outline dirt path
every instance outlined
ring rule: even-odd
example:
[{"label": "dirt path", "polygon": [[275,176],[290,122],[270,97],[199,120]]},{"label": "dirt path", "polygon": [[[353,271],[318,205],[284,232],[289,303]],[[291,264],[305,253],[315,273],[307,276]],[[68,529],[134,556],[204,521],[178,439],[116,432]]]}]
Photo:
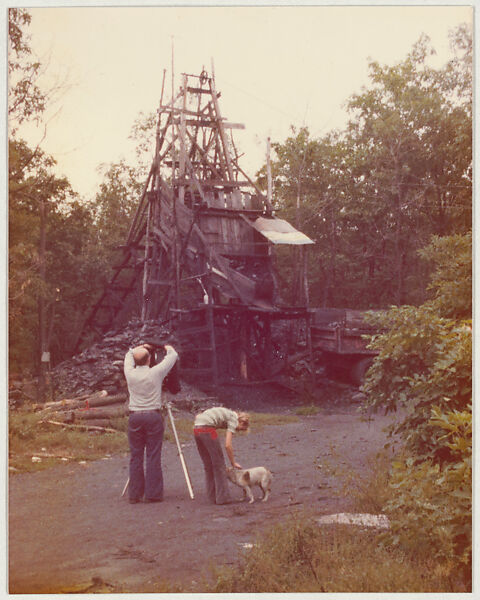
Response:
[{"label": "dirt path", "polygon": [[[317,459],[338,464],[351,463],[361,470],[368,456],[380,448],[386,439],[383,429],[390,419],[379,415],[369,422],[361,420],[354,405],[329,410],[325,409],[315,416],[301,417],[298,423],[266,427],[262,432],[236,437],[234,443],[237,460],[245,467],[264,464],[275,474],[269,502],[242,503],[220,506],[208,505],[205,494],[202,467],[193,439],[184,446],[184,453],[192,478],[195,500],[189,498],[175,446],[170,443],[165,444],[164,457],[165,499],[163,503],[130,505],[121,495],[127,476],[128,456],[118,456],[90,463],[63,465],[42,472],[11,475],[9,485],[9,593],[122,592],[161,592],[160,581],[181,582],[197,592],[203,591],[197,583],[207,576],[212,565],[233,564],[244,543],[250,543],[264,526],[280,521],[294,510],[303,508],[319,515],[346,510],[349,499],[335,497],[339,482],[324,475],[314,466]],[[234,497],[240,499],[242,495],[240,488],[232,487]]]}]

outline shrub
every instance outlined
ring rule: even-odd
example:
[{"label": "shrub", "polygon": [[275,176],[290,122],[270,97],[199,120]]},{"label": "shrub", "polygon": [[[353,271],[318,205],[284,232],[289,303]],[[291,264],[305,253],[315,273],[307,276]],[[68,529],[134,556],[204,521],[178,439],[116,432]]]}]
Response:
[{"label": "shrub", "polygon": [[472,351],[471,302],[471,235],[435,239],[421,254],[437,264],[430,287],[434,292],[434,298],[420,307],[395,307],[383,314],[372,315],[371,320],[385,331],[372,339],[371,345],[378,353],[367,375],[363,390],[367,396],[366,406],[392,411],[401,408],[403,416],[390,432],[402,435],[405,453],[393,464],[390,484],[396,495],[385,504],[392,521],[392,533],[386,536],[388,543],[407,548],[421,548],[432,555],[447,571],[460,573],[466,583],[471,577],[472,425]]},{"label": "shrub", "polygon": [[434,408],[431,423],[445,432],[441,439],[451,450],[451,461],[442,465],[429,460],[417,463],[412,456],[393,463],[391,486],[397,494],[386,504],[386,511],[392,514],[392,532],[386,536],[388,543],[427,551],[442,563],[446,563],[454,570],[460,565],[464,579],[469,579],[471,574],[472,510],[471,506],[472,486],[472,416],[470,411],[442,413],[439,408]]}]

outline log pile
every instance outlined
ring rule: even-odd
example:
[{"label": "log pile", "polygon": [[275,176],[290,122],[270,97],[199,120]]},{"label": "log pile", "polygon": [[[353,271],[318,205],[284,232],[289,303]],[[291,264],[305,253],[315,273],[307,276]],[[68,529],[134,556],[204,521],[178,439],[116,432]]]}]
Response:
[{"label": "log pile", "polygon": [[42,417],[42,421],[54,425],[68,426],[107,431],[112,431],[123,428],[119,426],[115,427],[115,420],[128,415],[127,402],[127,394],[122,394],[110,396],[103,390],[92,394],[87,394],[74,398],[65,398],[59,401],[53,401],[37,407]]},{"label": "log pile", "polygon": [[[74,398],[65,398],[59,401],[49,402],[43,405],[37,405],[37,411],[42,417],[41,422],[61,426],[91,430],[113,431],[126,429],[120,418],[128,416],[128,394],[119,394],[110,396],[103,390],[92,394],[87,394]],[[188,388],[176,397],[166,397],[166,401],[171,401],[174,407],[192,412],[218,404],[216,397],[194,396]]]}]

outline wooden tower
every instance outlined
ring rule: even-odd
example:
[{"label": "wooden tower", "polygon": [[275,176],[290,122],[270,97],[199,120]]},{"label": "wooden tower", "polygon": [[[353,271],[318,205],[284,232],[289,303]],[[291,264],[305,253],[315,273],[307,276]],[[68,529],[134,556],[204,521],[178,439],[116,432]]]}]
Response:
[{"label": "wooden tower", "polygon": [[183,74],[180,90],[168,103],[163,103],[163,92],[158,112],[155,155],[114,276],[88,317],[83,331],[97,331],[100,335],[135,314],[145,321],[168,321],[180,341],[183,374],[191,373],[216,383],[229,380],[253,381],[269,379],[275,371],[274,349],[272,343],[272,322],[305,320],[308,332],[309,311],[305,301],[299,306],[283,306],[279,295],[273,260],[273,249],[276,244],[307,245],[314,242],[285,221],[274,216],[270,194],[263,194],[240,166],[232,132],[244,125],[229,122],[222,117],[214,78],[203,71],[199,76]]}]

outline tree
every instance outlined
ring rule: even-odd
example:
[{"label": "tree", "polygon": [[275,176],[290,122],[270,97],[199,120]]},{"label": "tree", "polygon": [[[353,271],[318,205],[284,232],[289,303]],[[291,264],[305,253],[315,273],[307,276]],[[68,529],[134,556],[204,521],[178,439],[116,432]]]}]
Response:
[{"label": "tree", "polygon": [[[471,36],[466,28],[460,28],[452,38],[458,54],[443,69],[429,67],[428,60],[433,51],[426,36],[422,36],[404,61],[392,66],[383,66],[372,60],[370,64],[371,86],[350,98],[347,105],[352,117],[345,131],[332,132],[320,139],[312,139],[307,128],[296,131],[282,143],[272,144],[277,157],[271,162],[277,206],[317,243],[311,250],[311,304],[365,308],[407,303],[420,304],[425,300],[425,284],[428,274],[428,265],[419,259],[418,250],[428,244],[432,235],[464,234],[471,228],[472,160],[471,115]],[[258,173],[259,183],[265,187],[265,168]],[[294,264],[285,263],[291,272]]]},{"label": "tree", "polygon": [[381,206],[383,210],[378,216],[382,219],[382,242],[388,249],[386,265],[391,275],[391,294],[396,305],[407,301],[406,273],[416,269],[417,250],[425,245],[432,234],[447,235],[456,231],[463,233],[471,227],[471,122],[469,111],[452,100],[451,88],[453,81],[450,67],[437,71],[428,66],[428,56],[433,53],[426,36],[422,36],[404,62],[392,67],[381,66],[376,62],[370,62],[372,88],[350,98],[348,108],[356,117],[349,124],[348,135],[356,156],[357,177],[362,179],[365,200]]},{"label": "tree", "polygon": [[[10,141],[9,146],[9,266],[10,326],[11,339],[16,340],[10,356],[13,361],[18,362],[16,347],[24,349],[17,351],[25,357],[25,348],[35,349],[34,354],[47,352],[48,334],[47,312],[51,293],[48,283],[47,272],[47,230],[50,214],[56,211],[72,192],[66,179],[54,177],[51,170],[54,164],[54,160],[38,149],[33,151],[22,141]],[[33,326],[32,319],[36,313],[38,317],[38,326]],[[32,339],[32,332],[37,333]],[[37,310],[32,310],[35,304]]]},{"label": "tree", "polygon": [[8,51],[9,49],[8,64],[9,87],[8,92],[8,113],[11,135],[15,135],[18,126],[26,120],[39,119],[45,108],[45,96],[37,84],[37,80],[41,66],[40,62],[29,60],[32,54],[28,38],[25,34],[24,29],[31,21],[31,17],[27,10],[22,8],[9,8]]},{"label": "tree", "polygon": [[142,190],[142,182],[137,168],[128,165],[122,160],[108,165],[101,165],[99,169],[104,174],[104,179],[94,201],[95,223],[98,230],[99,241],[109,252],[125,242],[127,236],[129,224],[134,213]]}]

